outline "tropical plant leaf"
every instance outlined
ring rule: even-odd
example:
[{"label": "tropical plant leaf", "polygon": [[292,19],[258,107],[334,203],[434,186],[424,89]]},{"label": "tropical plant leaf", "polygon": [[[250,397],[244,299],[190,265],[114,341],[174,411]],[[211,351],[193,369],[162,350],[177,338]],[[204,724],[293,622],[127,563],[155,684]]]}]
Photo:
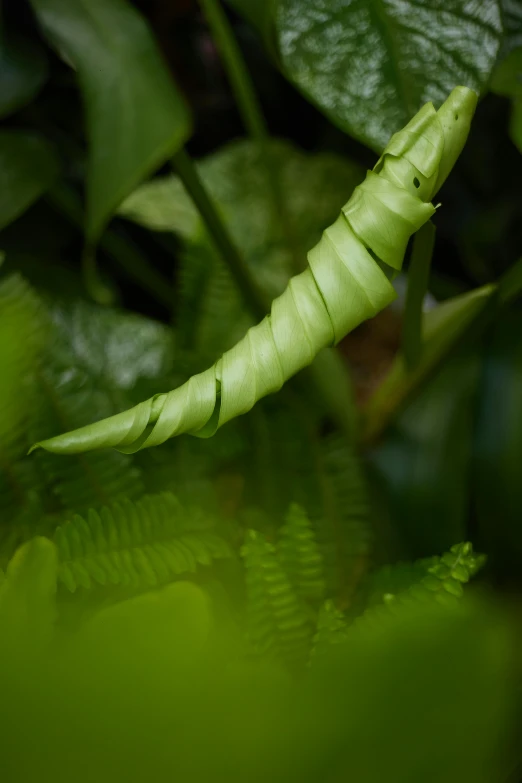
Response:
[{"label": "tropical plant leaf", "polygon": [[2,640],[0,655],[5,655],[7,651],[19,657],[39,656],[52,640],[57,613],[55,602],[57,582],[57,555],[55,546],[48,538],[36,537],[21,546],[9,561],[3,581],[0,581],[0,632]]},{"label": "tropical plant leaf", "polygon": [[504,31],[501,53],[501,58],[505,57],[514,49],[522,45],[522,7],[518,0],[501,0],[500,7],[501,5]]},{"label": "tropical plant leaf", "polygon": [[371,453],[370,458],[376,481],[385,493],[402,557],[410,559],[429,556],[435,551],[447,549],[452,542],[465,537],[468,514],[468,501],[471,476],[470,466],[474,427],[473,406],[476,398],[480,367],[476,352],[461,352],[445,364],[409,405],[402,410],[382,440]]},{"label": "tropical plant leaf", "polygon": [[[311,156],[297,150],[287,142],[273,141],[270,145],[270,153],[279,173],[282,191],[297,248],[288,247],[273,213],[270,185],[258,146],[250,141],[239,141],[230,144],[197,164],[198,172],[219,210],[257,283],[271,298],[280,294],[293,271],[293,259],[296,255],[304,260],[308,249],[318,241],[324,228],[334,220],[348,192],[356,185],[363,173],[360,167],[337,155],[327,153]],[[180,274],[180,296],[177,315],[177,329],[180,348],[188,349],[213,359],[239,339],[252,322],[230,273],[210,244],[196,210],[178,178],[173,176],[155,180],[140,187],[125,201],[119,211],[124,216],[154,230],[175,232],[183,238],[185,246]]]},{"label": "tropical plant leaf", "polygon": [[478,521],[479,543],[491,557],[491,565],[497,578],[508,581],[520,579],[520,559],[522,555],[522,484],[520,480],[520,468],[522,456],[522,413],[520,405],[520,395],[522,391],[522,348],[520,340],[521,316],[517,309],[510,309],[501,316],[489,335],[486,343],[478,396],[478,414],[475,439],[473,480],[474,498],[474,508]]},{"label": "tropical plant leaf", "polygon": [[27,39],[11,39],[3,33],[0,40],[0,118],[3,118],[23,107],[33,99],[42,87],[48,77],[48,65],[44,49]]},{"label": "tropical plant leaf", "polygon": [[52,185],[58,174],[58,162],[54,150],[47,141],[32,132],[8,130],[0,130],[0,230],[17,218]]},{"label": "tropical plant leaf", "polygon": [[320,242],[308,252],[308,267],[289,281],[282,294],[273,301],[271,314],[254,327],[213,365],[168,394],[158,394],[131,409],[91,426],[38,442],[33,446],[65,454],[114,446],[126,454],[157,445],[178,434],[190,433],[198,437],[210,437],[226,422],[251,410],[258,400],[279,390],[286,381],[313,361],[321,350],[336,343],[363,321],[374,316],[397,296],[388,278],[401,268],[409,238],[434,214],[435,208],[430,200],[448,176],[466,141],[477,98],[473,90],[457,86],[438,111],[428,102],[408,125],[392,137],[383,155],[361,185],[357,187],[335,222],[325,230]]},{"label": "tropical plant leaf", "polygon": [[260,9],[255,0],[236,0],[235,5],[245,17],[257,25],[266,39],[267,15],[270,14],[282,72],[335,124],[380,153],[392,132],[410,119],[425,101],[441,102],[456,84],[467,86],[479,92],[484,89],[494,66],[502,38],[502,24],[499,3],[494,0],[486,4],[461,0],[408,0],[399,4],[388,0],[279,0]]},{"label": "tropical plant leaf", "polygon": [[89,156],[87,176],[86,231],[89,240],[94,243],[99,237],[107,220],[126,195],[142,180],[173,154],[184,142],[189,134],[190,122],[185,104],[170,78],[148,26],[135,8],[124,0],[30,0],[45,33],[58,52],[64,55],[77,71],[85,104],[89,142]]}]

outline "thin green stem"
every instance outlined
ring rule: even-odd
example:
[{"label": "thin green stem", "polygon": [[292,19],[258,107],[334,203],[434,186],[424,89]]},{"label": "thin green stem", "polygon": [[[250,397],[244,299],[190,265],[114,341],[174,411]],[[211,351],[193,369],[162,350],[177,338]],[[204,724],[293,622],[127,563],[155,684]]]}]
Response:
[{"label": "thin green stem", "polygon": [[[137,283],[160,303],[170,309],[174,301],[174,291],[168,280],[149,264],[135,245],[110,229],[105,231],[100,241],[100,246],[120,267],[128,277]],[[84,222],[84,216],[79,197],[74,190],[63,181],[48,192],[47,199],[56,209],[67,217],[78,229],[83,230]]]},{"label": "thin green stem", "polygon": [[458,351],[473,347],[494,323],[499,311],[522,294],[522,257],[502,275],[496,284],[484,288],[485,293],[472,318],[461,328],[455,329],[453,337],[431,357],[424,357],[416,368],[404,376],[400,384],[392,386],[389,394],[384,395],[377,405],[370,403],[363,415],[365,419],[365,425],[362,432],[361,446],[370,447],[377,442],[389,425],[404,408],[433,376],[440,366]]},{"label": "thin green stem", "polygon": [[[255,318],[262,319],[270,309],[270,305],[253,279],[250,272],[198,175],[196,168],[186,152],[182,149],[173,159],[173,164],[206,225],[207,229],[243,296],[245,304]],[[352,440],[354,435],[353,418],[350,399],[348,395],[344,405],[335,389],[328,389],[328,380],[324,374],[325,366],[320,367],[314,362],[311,367],[305,368],[296,382],[305,394],[309,385],[315,389],[332,421]],[[330,357],[330,370],[333,363],[339,376],[341,365],[340,357]],[[349,387],[351,382],[345,372],[345,381]]]},{"label": "thin green stem", "polygon": [[213,37],[224,63],[230,84],[246,129],[250,136],[260,143],[265,141],[267,137],[267,130],[263,114],[241,52],[226,15],[218,0],[200,0],[201,5],[212,32]]},{"label": "thin green stem", "polygon": [[90,244],[85,242],[82,257],[82,267],[84,284],[89,295],[94,301],[101,305],[108,306],[114,304],[114,291],[105,284],[100,274],[96,257],[96,246]]},{"label": "thin green stem", "polygon": [[415,236],[408,274],[408,282],[402,329],[402,351],[407,369],[411,371],[418,365],[422,352],[422,309],[427,290],[436,231],[434,224],[430,221],[421,227]]},{"label": "thin green stem", "polygon": [[255,89],[239,46],[236,40],[231,26],[219,0],[199,0],[203,9],[211,30],[213,38],[221,55],[230,84],[233,93],[247,133],[257,143],[266,168],[272,197],[274,217],[280,228],[286,244],[292,255],[294,273],[303,271],[304,263],[295,232],[293,222],[287,207],[278,170],[270,145],[270,141],[263,113]]},{"label": "thin green stem", "polygon": [[220,253],[231,272],[242,295],[246,305],[255,317],[260,319],[265,316],[269,308],[269,304],[253,279],[245,262],[230,235],[202,181],[190,157],[182,148],[177,152],[172,161],[175,168],[183,184],[198,210],[216,247]]}]

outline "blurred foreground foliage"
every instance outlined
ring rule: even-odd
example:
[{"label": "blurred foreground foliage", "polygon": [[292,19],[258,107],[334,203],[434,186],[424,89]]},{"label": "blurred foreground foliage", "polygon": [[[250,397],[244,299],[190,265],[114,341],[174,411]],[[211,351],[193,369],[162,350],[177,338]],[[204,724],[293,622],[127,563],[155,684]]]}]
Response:
[{"label": "blurred foreground foliage", "polygon": [[[7,783],[46,781],[305,781],[519,783],[522,773],[520,635],[522,532],[522,412],[520,227],[522,14],[518,0],[483,3],[311,3],[306,0],[231,0],[231,20],[260,91],[269,127],[289,139],[271,139],[260,115],[244,104],[245,79],[224,78],[212,35],[225,58],[231,54],[215,26],[216,1],[194,2],[128,2],[124,0],[5,0],[0,41],[0,249],[0,427],[0,778]],[[304,375],[205,441],[183,437],[133,456],[100,451],[64,459],[42,452],[25,457],[33,442],[87,424],[178,385],[227,350],[255,320],[227,257],[179,176],[166,170],[185,145],[202,157],[194,167],[251,280],[268,302],[279,294],[392,133],[427,100],[439,101],[458,82],[485,93],[465,153],[443,190],[433,268],[421,323],[419,363],[411,369],[401,349],[402,302],[317,358],[311,375]],[[251,137],[232,140],[241,133],[231,91]],[[160,40],[176,80],[166,70],[155,39]],[[286,79],[320,111],[307,106]]]}]

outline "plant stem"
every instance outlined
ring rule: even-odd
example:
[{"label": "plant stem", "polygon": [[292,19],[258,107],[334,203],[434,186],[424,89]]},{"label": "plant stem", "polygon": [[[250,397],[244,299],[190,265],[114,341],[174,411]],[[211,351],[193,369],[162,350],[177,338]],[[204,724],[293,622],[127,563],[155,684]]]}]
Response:
[{"label": "plant stem", "polygon": [[241,51],[236,40],[231,26],[219,0],[200,0],[215,42],[222,58],[229,82],[245,127],[250,137],[257,143],[266,168],[272,197],[274,217],[280,228],[287,246],[291,253],[294,273],[303,271],[304,263],[295,232],[293,222],[286,205],[279,174],[270,146],[270,141],[264,117],[257,95]]},{"label": "plant stem", "polygon": [[250,136],[261,144],[267,139],[267,131],[263,114],[241,52],[226,15],[218,0],[199,0],[211,29],[213,38],[217,46],[224,63],[228,78],[244,124]]},{"label": "plant stem", "polygon": [[[136,282],[160,303],[170,309],[174,301],[174,291],[168,280],[152,267],[133,243],[109,229],[101,237],[100,246],[121,268],[129,278]],[[83,231],[84,217],[80,201],[74,189],[62,181],[48,193],[47,199],[56,209],[67,217],[73,225]]]},{"label": "plant stem", "polygon": [[238,250],[199,176],[198,172],[191,159],[184,149],[180,149],[172,159],[173,164],[183,184],[198,210],[217,248],[231,272],[247,306],[254,316],[259,319],[265,316],[269,308],[269,304],[253,279],[243,258]]},{"label": "plant stem", "polygon": [[390,424],[396,417],[433,376],[443,362],[460,350],[472,349],[495,321],[499,311],[522,294],[522,258],[516,262],[501,276],[496,285],[486,286],[476,291],[484,293],[471,319],[461,328],[455,329],[453,338],[430,360],[425,357],[413,371],[405,375],[400,385],[393,386],[389,393],[372,406],[372,399],[362,415],[366,420],[361,436],[361,446],[368,448],[375,444]]},{"label": "plant stem", "polygon": [[420,360],[422,351],[422,312],[424,300],[427,290],[436,230],[434,224],[430,221],[421,227],[415,236],[408,275],[408,282],[402,329],[402,351],[407,369],[411,371],[417,366]]},{"label": "plant stem", "polygon": [[[173,164],[206,225],[207,229],[243,296],[245,304],[255,318],[262,320],[270,310],[270,304],[265,298],[252,277],[249,269],[237,248],[204,186],[190,157],[185,151],[181,149],[173,159]],[[330,359],[329,365],[338,375],[344,371],[344,378],[347,388],[351,388],[351,381],[339,356],[333,356],[325,356],[321,365],[315,363],[301,371],[301,376],[294,381],[300,386],[302,392],[306,394],[309,386],[319,395],[325,410],[333,421],[346,436],[353,440],[354,434],[353,414],[350,396],[342,403],[338,389],[329,384],[324,374],[326,361]]]}]

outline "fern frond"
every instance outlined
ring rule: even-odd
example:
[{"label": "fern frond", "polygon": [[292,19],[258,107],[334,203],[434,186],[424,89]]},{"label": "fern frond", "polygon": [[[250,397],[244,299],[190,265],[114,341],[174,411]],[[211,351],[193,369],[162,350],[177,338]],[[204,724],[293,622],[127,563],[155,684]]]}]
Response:
[{"label": "fern frond", "polygon": [[415,584],[419,583],[428,573],[430,568],[437,565],[441,559],[437,555],[412,562],[401,562],[383,566],[369,575],[365,587],[365,601],[366,607],[374,606],[383,603],[389,595],[394,595],[405,591]]},{"label": "fern frond", "polygon": [[288,512],[284,525],[280,528],[278,545],[277,549],[280,561],[300,597],[304,599],[319,600],[324,597],[326,588],[323,569],[323,561],[315,538],[315,534],[310,521],[304,510],[298,504],[292,504]]},{"label": "fern frond", "polygon": [[324,602],[318,617],[316,634],[313,639],[313,644],[310,659],[310,664],[314,663],[320,657],[333,645],[339,644],[347,638],[348,626],[345,618],[343,614],[335,605],[333,601],[328,600]]},{"label": "fern frond", "polygon": [[[41,452],[36,457],[37,463],[46,484],[63,509],[82,513],[90,508],[109,504],[121,499],[139,497],[144,490],[140,471],[134,463],[133,458],[116,452],[104,452],[74,455],[60,463]],[[38,414],[33,426],[33,432],[39,436],[59,428],[63,430],[78,424],[84,424],[91,420],[93,412],[107,410],[110,403],[108,397],[83,370],[68,366],[62,366],[51,360],[48,365],[40,371],[38,380],[40,393]]]},{"label": "fern frond", "polygon": [[35,405],[36,395],[34,373],[48,333],[48,325],[43,305],[27,283],[18,275],[11,275],[0,284],[0,410],[2,414],[0,418],[0,512],[7,523],[31,506],[30,490],[35,488],[34,475],[28,476],[31,470],[23,460],[29,444],[28,424]]},{"label": "fern frond", "polygon": [[96,585],[121,585],[136,588],[151,588],[168,583],[182,573],[195,572],[198,565],[209,565],[215,560],[232,556],[227,542],[210,530],[195,529],[190,517],[171,493],[164,493],[153,496],[145,496],[136,502],[125,500],[97,511],[91,509],[86,518],[76,515],[64,525],[56,529],[54,540],[57,546],[60,561],[58,579],[69,591],[74,592],[80,587],[88,589]]},{"label": "fern frond", "polygon": [[356,626],[363,625],[369,627],[379,623],[383,617],[399,612],[405,607],[418,604],[435,602],[444,605],[450,604],[461,598],[464,594],[463,585],[469,581],[483,565],[485,561],[485,556],[473,552],[472,543],[465,542],[453,546],[450,551],[438,558],[434,564],[427,569],[427,574],[418,582],[413,584],[406,589],[396,594],[390,593],[383,596],[384,603],[368,608],[355,622]]},{"label": "fern frond", "polygon": [[247,614],[248,636],[258,654],[273,654],[290,664],[303,663],[307,658],[311,634],[309,622],[289,579],[278,560],[275,548],[257,531],[249,530],[241,551],[244,561],[247,592]]},{"label": "fern frond", "polygon": [[305,510],[310,520],[323,561],[327,595],[341,597],[342,602],[348,605],[369,564],[373,546],[373,533],[365,479],[359,459],[347,438],[340,435],[319,437],[319,422],[310,421],[310,406],[300,405],[298,399],[281,399],[266,410],[261,404],[254,414],[263,418],[265,444],[261,443],[261,428],[252,439],[253,447],[261,452],[250,483],[263,484],[258,503],[264,503],[267,496],[275,496],[276,500],[266,509],[274,516],[285,512],[291,502],[296,502]]},{"label": "fern frond", "polygon": [[343,604],[350,605],[354,592],[369,566],[373,545],[374,536],[370,516],[370,510],[365,479],[360,461],[351,444],[340,435],[332,435],[322,440],[320,446],[320,456],[323,475],[324,511],[322,519],[317,525],[317,536],[324,559],[329,590],[338,594]]},{"label": "fern frond", "polygon": [[27,423],[35,395],[33,373],[37,359],[45,343],[46,335],[46,323],[44,307],[36,295],[22,277],[17,274],[6,278],[0,286],[0,362],[2,377],[0,388],[0,408],[2,412],[0,419],[0,452],[2,460],[20,457],[26,453],[28,446]]}]

